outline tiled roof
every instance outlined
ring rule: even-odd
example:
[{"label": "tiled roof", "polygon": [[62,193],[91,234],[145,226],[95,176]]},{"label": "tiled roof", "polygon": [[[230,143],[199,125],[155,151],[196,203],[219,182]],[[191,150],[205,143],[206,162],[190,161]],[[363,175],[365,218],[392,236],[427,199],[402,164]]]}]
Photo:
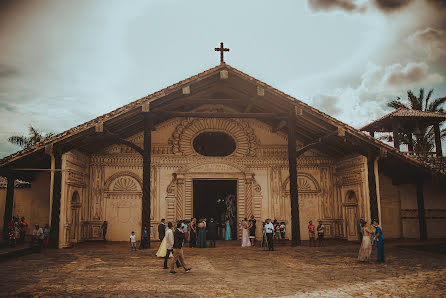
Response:
[{"label": "tiled roof", "polygon": [[427,119],[431,120],[434,119],[442,120],[446,120],[446,113],[439,113],[416,110],[400,108],[388,114],[387,114],[376,120],[359,129],[362,131],[366,131],[373,130],[377,128],[385,127],[392,118]]}]

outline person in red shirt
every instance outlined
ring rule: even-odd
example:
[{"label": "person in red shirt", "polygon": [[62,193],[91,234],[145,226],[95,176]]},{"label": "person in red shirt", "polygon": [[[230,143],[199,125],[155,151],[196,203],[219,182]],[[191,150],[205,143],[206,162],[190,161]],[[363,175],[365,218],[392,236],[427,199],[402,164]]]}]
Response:
[{"label": "person in red shirt", "polygon": [[28,226],[27,222],[26,222],[24,217],[21,217],[19,224],[20,224],[20,240],[23,244],[25,237]]},{"label": "person in red shirt", "polygon": [[312,222],[310,219],[308,227],[309,239],[310,242],[309,243],[310,248],[311,246],[315,246],[315,227]]}]

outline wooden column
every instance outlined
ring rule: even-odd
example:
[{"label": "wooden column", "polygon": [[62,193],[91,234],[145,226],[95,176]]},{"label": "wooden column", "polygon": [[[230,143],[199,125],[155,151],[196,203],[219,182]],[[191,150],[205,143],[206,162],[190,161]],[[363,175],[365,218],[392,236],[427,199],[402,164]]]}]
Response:
[{"label": "wooden column", "polygon": [[7,180],[6,200],[5,203],[4,215],[3,222],[4,220],[3,227],[3,237],[6,241],[8,238],[8,224],[11,219],[12,219],[14,196],[14,184],[15,180],[13,176],[9,176],[8,175]]},{"label": "wooden column", "polygon": [[375,132],[374,131],[370,131],[370,136],[374,138],[375,136]]},{"label": "wooden column", "polygon": [[423,183],[422,181],[417,183],[416,188],[417,195],[418,215],[420,234],[420,240],[422,241],[427,240],[427,229],[425,216],[424,201],[423,187]]},{"label": "wooden column", "polygon": [[439,123],[435,124],[434,127],[435,143],[436,149],[436,153],[437,157],[441,157],[442,155],[442,148],[441,139]]},{"label": "wooden column", "polygon": [[410,152],[414,152],[413,134],[412,133],[408,133],[408,151]]},{"label": "wooden column", "polygon": [[377,189],[375,173],[375,159],[373,156],[369,156],[367,160],[368,172],[369,195],[370,203],[370,210],[371,220],[378,219],[379,217],[378,206]]},{"label": "wooden column", "polygon": [[147,227],[148,233],[148,240],[147,247],[150,248],[150,234],[151,228],[150,223],[151,207],[150,188],[150,184],[151,176],[150,178],[151,170],[151,127],[152,125],[150,113],[148,113],[148,108],[146,113],[144,111],[144,137],[143,160],[143,182],[142,205],[142,216],[141,237],[144,227]]},{"label": "wooden column", "polygon": [[296,108],[295,106],[289,114],[288,119],[288,145],[289,167],[290,195],[291,205],[292,239],[292,246],[296,246],[301,244],[300,230],[299,207],[298,195],[297,172],[297,163],[296,140]]},{"label": "wooden column", "polygon": [[392,125],[393,133],[394,147],[399,150],[400,150],[400,140],[398,131],[397,126],[395,120],[393,120]]},{"label": "wooden column", "polygon": [[59,237],[60,209],[61,199],[62,171],[59,170],[62,168],[62,157],[61,153],[54,153],[55,169],[58,169],[54,173],[54,180],[52,192],[53,192],[53,196],[51,212],[50,240],[51,247],[56,248],[58,247]]}]

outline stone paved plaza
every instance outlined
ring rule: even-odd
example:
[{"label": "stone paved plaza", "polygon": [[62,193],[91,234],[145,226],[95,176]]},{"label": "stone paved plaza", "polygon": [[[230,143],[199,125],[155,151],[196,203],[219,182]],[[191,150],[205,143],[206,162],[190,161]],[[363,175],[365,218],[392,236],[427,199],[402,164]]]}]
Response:
[{"label": "stone paved plaza", "polygon": [[[383,266],[372,262],[368,264],[360,264],[356,259],[359,244],[333,241],[321,248],[279,246],[275,252],[269,252],[257,247],[243,248],[236,246],[237,242],[232,242],[233,246],[226,245],[211,249],[185,249],[185,260],[193,269],[188,273],[178,270],[177,274],[169,274],[167,270],[162,270],[162,259],[154,257],[155,249],[131,252],[126,243],[84,243],[73,249],[51,250],[38,254],[34,254],[3,262],[0,267],[0,297],[53,296],[82,296],[133,297],[137,296],[154,297],[249,297],[308,296],[347,297],[351,296],[376,297],[390,296],[409,297],[419,296],[437,297],[446,295],[446,263],[445,244],[437,243],[421,246],[415,242],[389,242],[386,246],[387,263]],[[373,260],[377,256],[374,251]]]}]

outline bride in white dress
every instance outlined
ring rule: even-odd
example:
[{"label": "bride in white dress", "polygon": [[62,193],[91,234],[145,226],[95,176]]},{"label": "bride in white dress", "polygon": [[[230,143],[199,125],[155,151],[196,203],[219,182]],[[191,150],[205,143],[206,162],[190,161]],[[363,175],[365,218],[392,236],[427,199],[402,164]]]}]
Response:
[{"label": "bride in white dress", "polygon": [[358,260],[362,262],[369,261],[370,259],[371,254],[372,250],[371,236],[373,233],[372,229],[364,222],[363,226],[361,230],[363,235],[363,237],[361,245],[358,256]]},{"label": "bride in white dress", "polygon": [[251,243],[249,239],[249,231],[248,229],[249,227],[247,219],[245,217],[245,220],[242,220],[241,224],[242,234],[242,247],[247,247],[251,246]]}]

